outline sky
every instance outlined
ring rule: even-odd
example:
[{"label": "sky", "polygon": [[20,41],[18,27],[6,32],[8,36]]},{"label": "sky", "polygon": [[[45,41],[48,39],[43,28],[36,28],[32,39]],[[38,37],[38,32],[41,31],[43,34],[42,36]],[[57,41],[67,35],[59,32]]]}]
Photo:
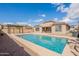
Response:
[{"label": "sky", "polygon": [[75,3],[77,4],[65,3],[0,3],[0,23],[7,24],[16,24],[14,23],[19,24],[28,24],[33,26],[41,23],[45,21],[50,21],[51,20],[59,22],[65,22],[70,24],[74,24],[78,23],[79,19],[79,4]]}]

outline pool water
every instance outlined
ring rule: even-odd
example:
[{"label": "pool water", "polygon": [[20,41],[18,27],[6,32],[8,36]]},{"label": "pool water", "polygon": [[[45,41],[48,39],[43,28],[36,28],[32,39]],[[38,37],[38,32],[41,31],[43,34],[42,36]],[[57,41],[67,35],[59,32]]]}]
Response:
[{"label": "pool water", "polygon": [[27,34],[25,35],[24,35],[19,36],[25,40],[27,40],[33,43],[48,49],[52,51],[56,52],[60,54],[62,54],[62,53],[67,42],[67,39],[63,38],[55,37],[45,36],[41,35]]}]

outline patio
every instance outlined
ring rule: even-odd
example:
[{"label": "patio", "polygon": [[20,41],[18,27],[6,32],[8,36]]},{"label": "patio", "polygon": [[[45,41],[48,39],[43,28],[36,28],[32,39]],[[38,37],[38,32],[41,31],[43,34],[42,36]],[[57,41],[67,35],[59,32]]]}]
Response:
[{"label": "patio", "polygon": [[0,56],[30,56],[24,49],[24,48],[20,46],[13,40],[7,35],[4,33],[3,33],[2,37],[0,34]]}]

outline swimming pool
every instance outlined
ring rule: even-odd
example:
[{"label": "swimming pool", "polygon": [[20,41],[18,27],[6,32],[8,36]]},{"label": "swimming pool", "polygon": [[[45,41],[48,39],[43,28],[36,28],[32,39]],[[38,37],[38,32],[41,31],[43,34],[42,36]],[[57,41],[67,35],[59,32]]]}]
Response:
[{"label": "swimming pool", "polygon": [[67,39],[65,38],[53,37],[49,36],[37,35],[31,34],[27,34],[25,35],[21,35],[18,37],[24,38],[22,39],[27,40],[33,43],[48,49],[52,51],[56,52],[60,54],[62,54],[62,53],[67,42]]}]

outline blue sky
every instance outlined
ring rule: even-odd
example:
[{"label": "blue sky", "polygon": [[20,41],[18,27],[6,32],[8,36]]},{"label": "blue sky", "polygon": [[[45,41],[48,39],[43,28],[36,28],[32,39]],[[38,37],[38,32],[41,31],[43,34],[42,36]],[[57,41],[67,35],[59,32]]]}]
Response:
[{"label": "blue sky", "polygon": [[53,20],[58,21],[62,21],[65,16],[66,18],[67,14],[68,14],[66,9],[70,7],[71,4],[69,3],[64,3],[66,4],[62,3],[64,4],[57,3],[59,4],[55,3],[57,4],[53,3],[16,3],[18,4],[12,3],[14,4],[11,3],[7,4],[9,3],[4,4],[6,3],[2,4],[4,3],[0,4],[0,23],[27,23],[33,25],[39,24],[40,23],[44,21]]}]

